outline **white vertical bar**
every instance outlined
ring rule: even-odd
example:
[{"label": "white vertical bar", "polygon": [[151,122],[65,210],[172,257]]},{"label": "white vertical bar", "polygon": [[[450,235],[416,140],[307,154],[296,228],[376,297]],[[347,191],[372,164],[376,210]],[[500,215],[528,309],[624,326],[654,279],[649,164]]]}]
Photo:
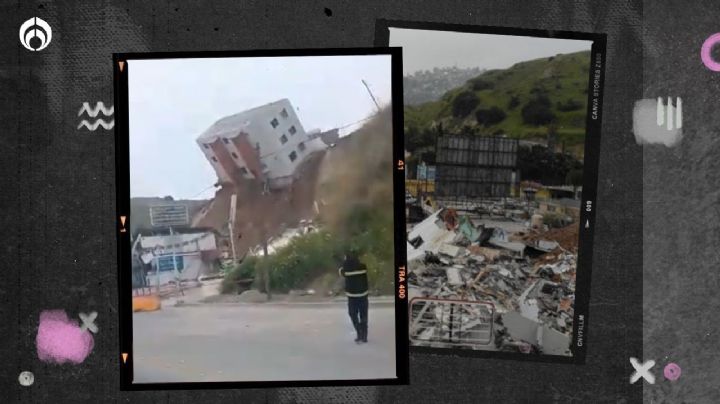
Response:
[{"label": "white vertical bar", "polygon": [[682,126],[682,101],[680,97],[676,97],[676,128],[681,130]]},{"label": "white vertical bar", "polygon": [[657,125],[661,127],[664,123],[664,114],[665,114],[661,96],[657,98]]},{"label": "white vertical bar", "polygon": [[673,108],[672,101],[670,97],[668,97],[667,106],[666,105],[667,119],[667,126],[666,126],[668,130],[672,130],[673,128]]}]

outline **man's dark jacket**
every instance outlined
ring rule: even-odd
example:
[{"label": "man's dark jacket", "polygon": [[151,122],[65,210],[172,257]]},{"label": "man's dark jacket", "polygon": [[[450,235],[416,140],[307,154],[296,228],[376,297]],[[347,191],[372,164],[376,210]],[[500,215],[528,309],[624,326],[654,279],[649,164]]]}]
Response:
[{"label": "man's dark jacket", "polygon": [[368,295],[368,285],[367,270],[366,266],[355,257],[350,256],[345,259],[342,266],[339,270],[341,276],[345,277],[345,292],[348,297],[360,297]]}]

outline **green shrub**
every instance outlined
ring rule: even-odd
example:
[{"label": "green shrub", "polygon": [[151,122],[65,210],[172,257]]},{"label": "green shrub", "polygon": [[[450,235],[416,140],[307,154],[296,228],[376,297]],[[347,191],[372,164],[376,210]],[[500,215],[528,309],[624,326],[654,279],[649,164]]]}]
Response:
[{"label": "green shrub", "polygon": [[550,228],[560,228],[566,225],[566,220],[565,216],[557,213],[544,213],[543,216],[543,223]]},{"label": "green shrub", "polygon": [[493,88],[493,83],[480,77],[469,80],[468,82],[473,91],[480,91]]},{"label": "green shrub", "polygon": [[228,293],[237,293],[238,289],[236,281],[243,279],[255,278],[259,259],[253,256],[245,258],[239,265],[236,265],[228,271],[221,284],[221,293],[227,294]]},{"label": "green shrub", "polygon": [[557,108],[559,111],[566,112],[574,111],[579,110],[583,107],[583,103],[579,101],[573,99],[569,99],[564,102],[558,102],[557,104]]},{"label": "green shrub", "polygon": [[545,125],[554,121],[556,117],[555,116],[551,109],[551,105],[549,99],[543,95],[538,95],[532,99],[522,108],[521,113],[523,122],[527,124],[536,126]]},{"label": "green shrub", "polygon": [[453,115],[457,118],[463,118],[470,114],[477,106],[479,104],[479,100],[477,96],[474,92],[470,91],[463,91],[455,97],[454,101],[453,99],[452,110]]},{"label": "green shrub", "polygon": [[491,126],[501,122],[506,118],[505,112],[501,109],[497,107],[492,107],[488,109],[478,109],[475,113],[476,119],[479,125],[487,126]]},{"label": "green shrub", "polygon": [[362,262],[367,266],[370,289],[386,293],[393,293],[394,271],[394,240],[392,211],[376,208],[366,205],[349,207],[342,221],[343,225],[332,233],[328,230],[322,230],[293,238],[287,245],[278,249],[273,255],[246,258],[240,265],[231,270],[222,283],[221,293],[232,293],[237,292],[236,280],[250,278],[260,279],[262,272],[269,270],[271,292],[284,293],[292,289],[305,288],[316,279],[332,277],[337,280],[337,270],[341,264],[344,253],[348,248],[356,249]]},{"label": "green shrub", "polygon": [[327,231],[320,231],[295,238],[286,246],[277,250],[275,254],[261,258],[259,270],[270,270],[270,286],[272,290],[285,291],[306,286],[309,282],[325,273],[336,270],[339,265],[337,259],[340,247],[334,238]]}]

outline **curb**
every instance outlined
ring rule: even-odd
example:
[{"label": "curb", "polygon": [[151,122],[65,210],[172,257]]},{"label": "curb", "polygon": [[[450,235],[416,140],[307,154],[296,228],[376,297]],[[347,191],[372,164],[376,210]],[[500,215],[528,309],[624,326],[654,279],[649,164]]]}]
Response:
[{"label": "curb", "polygon": [[[329,306],[346,304],[346,301],[342,300],[336,300],[332,301],[310,302],[290,302],[286,301],[278,302],[273,301],[267,302],[205,302],[179,303],[177,302],[171,305],[177,307],[195,307],[219,305],[224,306],[314,306]],[[373,306],[395,306],[395,300],[370,300],[369,304]]]}]

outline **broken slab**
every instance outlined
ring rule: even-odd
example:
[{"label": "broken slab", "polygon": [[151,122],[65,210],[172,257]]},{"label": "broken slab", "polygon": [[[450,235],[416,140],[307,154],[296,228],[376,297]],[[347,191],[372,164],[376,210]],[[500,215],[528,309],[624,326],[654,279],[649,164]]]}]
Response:
[{"label": "broken slab", "polygon": [[445,243],[446,244],[442,244],[438,250],[439,253],[446,255],[453,258],[457,257],[462,253],[464,249],[460,247],[453,245]]},{"label": "broken slab", "polygon": [[515,340],[524,341],[533,344],[537,344],[538,329],[542,325],[538,321],[534,321],[527,318],[519,313],[514,311],[510,311],[502,315],[503,324],[511,337]]},{"label": "broken slab", "polygon": [[543,325],[539,344],[544,354],[568,356],[571,355],[570,347],[571,341],[571,337],[545,325]]},{"label": "broken slab", "polygon": [[408,242],[407,245],[407,260],[409,265],[411,266],[410,262],[416,260],[418,260],[425,257],[425,250],[419,248],[417,249],[413,247]]},{"label": "broken slab", "polygon": [[491,262],[495,261],[500,258],[501,254],[501,250],[475,245],[471,245],[468,249],[469,252],[474,255],[481,256],[487,260]]},{"label": "broken slab", "polygon": [[448,282],[450,285],[457,286],[463,285],[464,283],[460,274],[461,266],[459,269],[456,265],[452,267],[446,268],[446,273],[448,278]]},{"label": "broken slab", "polygon": [[512,253],[514,257],[521,258],[524,256],[524,251],[526,247],[525,243],[518,242],[514,242],[504,241],[499,238],[492,238],[487,242],[495,247],[507,250]]},{"label": "broken slab", "polygon": [[535,246],[538,249],[542,251],[549,252],[550,252],[556,249],[559,245],[558,243],[554,241],[542,240],[538,240]]}]

